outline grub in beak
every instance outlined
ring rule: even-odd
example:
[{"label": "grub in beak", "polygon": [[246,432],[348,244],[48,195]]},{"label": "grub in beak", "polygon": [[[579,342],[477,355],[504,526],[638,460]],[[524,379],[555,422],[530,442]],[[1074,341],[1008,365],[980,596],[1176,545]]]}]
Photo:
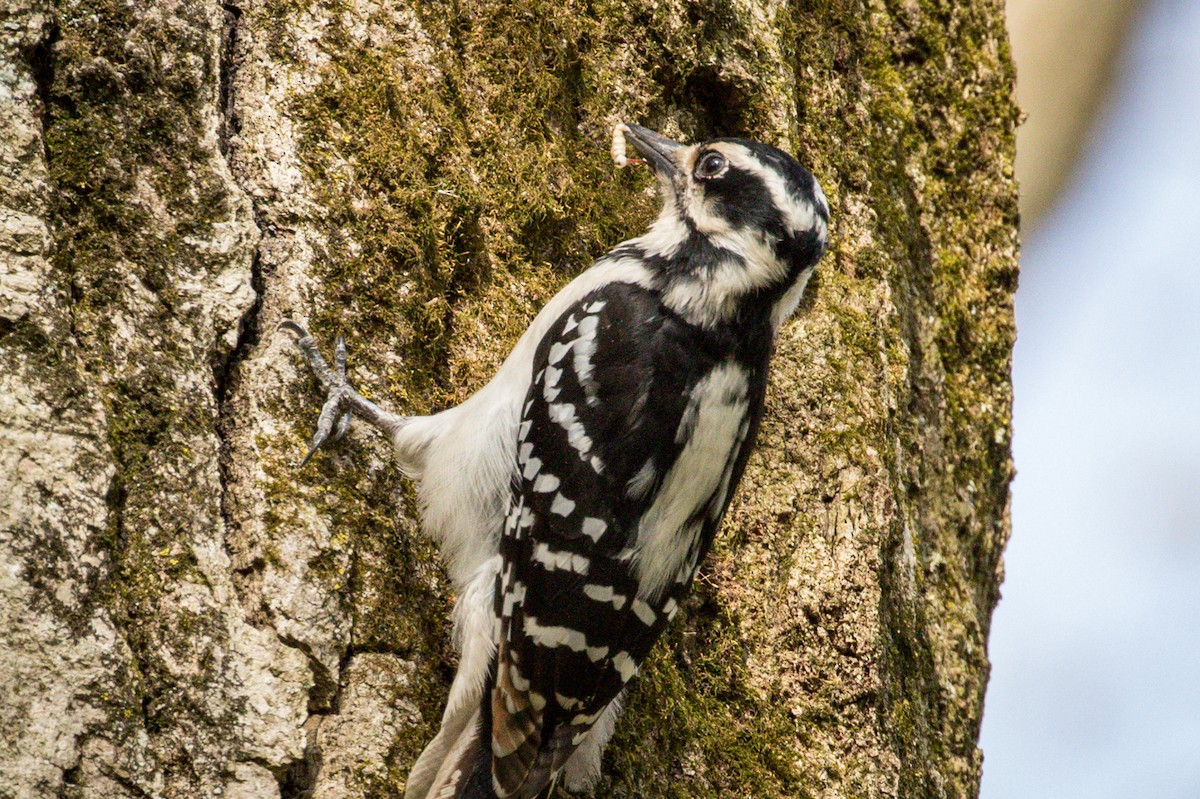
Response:
[{"label": "grub in beak", "polygon": [[[670,178],[677,172],[677,168],[671,156],[682,145],[653,131],[635,124],[619,124],[614,128],[611,154],[614,162],[619,167],[623,167],[627,164],[641,161],[650,165],[659,176]],[[631,159],[626,157],[626,144],[627,140],[645,159]]]}]

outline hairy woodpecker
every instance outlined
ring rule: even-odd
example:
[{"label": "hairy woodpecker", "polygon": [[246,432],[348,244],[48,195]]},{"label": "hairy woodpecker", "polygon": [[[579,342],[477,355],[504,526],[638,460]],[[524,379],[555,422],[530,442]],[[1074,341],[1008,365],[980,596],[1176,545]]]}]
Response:
[{"label": "hairy woodpecker", "polygon": [[724,137],[685,147],[638,125],[619,125],[613,133],[612,159],[624,167],[627,139],[655,172],[665,203],[647,233],[618,245],[560,291],[537,315],[491,382],[459,406],[426,417],[394,416],[358,394],[345,380],[345,345],[339,338],[332,369],[302,326],[285,322],[327,393],[309,455],[345,433],[354,414],[391,437],[403,472],[417,482],[424,529],[439,545],[459,598],[454,611],[455,639],[462,655],[439,730],[407,778],[406,799],[545,797],[560,777],[570,789],[587,789],[598,779],[601,750],[611,736],[625,687],[675,613],[713,539],[746,463],[761,418],[769,363],[779,325],[791,314],[827,243],[829,208],[817,181],[790,154],[754,141]]}]

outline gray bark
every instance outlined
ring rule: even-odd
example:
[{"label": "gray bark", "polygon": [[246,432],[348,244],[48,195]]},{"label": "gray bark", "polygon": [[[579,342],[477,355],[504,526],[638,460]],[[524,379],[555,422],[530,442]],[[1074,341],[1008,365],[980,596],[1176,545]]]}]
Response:
[{"label": "gray bark", "polygon": [[982,762],[977,742],[987,670],[986,643],[1008,529],[1012,299],[1017,269],[1013,83],[1000,1],[858,0],[543,3],[261,2],[4,0],[0,8],[0,496],[0,797],[397,797],[407,770],[435,728],[454,660],[447,629],[453,598],[385,444],[363,429],[298,471],[320,400],[278,321],[296,317],[324,340],[346,335],[354,384],[391,409],[422,413],[460,401],[483,384],[542,302],[607,247],[642,230],[655,211],[649,177],[608,165],[606,133],[616,120],[638,121],[688,140],[732,132],[791,149],[823,182],[834,210],[834,243],[798,316],[782,331],[760,446],[690,604],[640,676],[606,761],[598,796],[976,796]]}]

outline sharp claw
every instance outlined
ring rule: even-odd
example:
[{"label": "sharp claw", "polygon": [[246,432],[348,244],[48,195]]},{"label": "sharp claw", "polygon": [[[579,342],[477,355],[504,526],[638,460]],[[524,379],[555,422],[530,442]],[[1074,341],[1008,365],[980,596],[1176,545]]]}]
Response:
[{"label": "sharp claw", "polygon": [[343,338],[338,336],[334,351],[334,367],[332,371],[321,354],[316,343],[305,328],[290,319],[279,324],[279,329],[287,331],[296,337],[296,344],[308,362],[315,376],[327,393],[327,397],[320,414],[311,447],[298,466],[302,468],[323,445],[341,439],[350,428],[352,414],[342,410],[344,397],[346,364],[346,346]]},{"label": "sharp claw", "polygon": [[306,329],[297,323],[289,319],[290,320],[285,320],[279,324],[278,329],[282,330],[286,330],[301,338],[310,337]]},{"label": "sharp claw", "polygon": [[302,460],[297,466],[296,468],[303,468],[317,451],[320,446],[320,442],[312,446]]},{"label": "sharp claw", "polygon": [[308,362],[314,374],[325,390],[330,391],[344,384],[344,369],[345,352],[344,344],[341,345],[341,352],[335,354],[335,362],[340,355],[340,373],[335,373],[329,366],[321,354],[315,341],[307,331],[300,325],[290,320],[286,320],[279,325],[279,329],[285,330],[296,336],[296,344]]},{"label": "sharp claw", "polygon": [[338,420],[337,424],[330,438],[330,441],[338,441],[344,436],[349,429],[351,423],[352,415],[347,412],[342,415]]}]

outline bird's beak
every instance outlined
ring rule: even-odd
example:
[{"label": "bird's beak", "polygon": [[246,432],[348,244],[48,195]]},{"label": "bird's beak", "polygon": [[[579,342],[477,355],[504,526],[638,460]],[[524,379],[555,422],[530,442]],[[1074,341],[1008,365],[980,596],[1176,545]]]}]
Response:
[{"label": "bird's beak", "polygon": [[658,176],[670,179],[676,174],[678,170],[672,156],[682,145],[642,126],[634,124],[623,124],[625,137],[652,167]]}]

